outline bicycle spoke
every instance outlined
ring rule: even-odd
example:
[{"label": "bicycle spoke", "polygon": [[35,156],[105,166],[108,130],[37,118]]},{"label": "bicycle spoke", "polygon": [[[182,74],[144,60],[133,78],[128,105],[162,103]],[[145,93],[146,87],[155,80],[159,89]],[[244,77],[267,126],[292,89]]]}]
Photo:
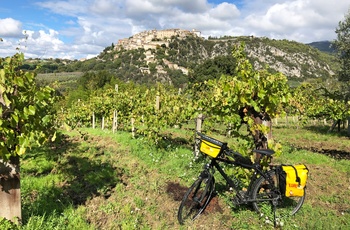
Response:
[{"label": "bicycle spoke", "polygon": [[274,186],[277,186],[277,181],[274,172],[270,172],[270,175],[273,180],[275,184],[271,184],[264,178],[259,178],[253,187],[252,191],[252,195],[253,205],[254,209],[259,212],[261,216],[268,222],[273,223],[274,220],[277,220],[279,222],[288,217],[295,214],[301,207],[304,201],[305,196],[299,197],[287,197],[280,195],[278,191],[273,189]]},{"label": "bicycle spoke", "polygon": [[189,189],[185,195],[180,205],[178,213],[178,219],[181,225],[187,220],[193,220],[197,218],[203,211],[209,202],[210,200],[213,189],[213,181],[206,178],[198,178],[194,183]]}]

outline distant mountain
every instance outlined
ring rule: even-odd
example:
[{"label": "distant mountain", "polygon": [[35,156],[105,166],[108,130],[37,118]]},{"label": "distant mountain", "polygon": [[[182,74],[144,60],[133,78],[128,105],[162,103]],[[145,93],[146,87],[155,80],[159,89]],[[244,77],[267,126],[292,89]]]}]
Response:
[{"label": "distant mountain", "polygon": [[329,53],[335,53],[335,49],[331,47],[331,42],[329,41],[319,41],[315,42],[309,43],[307,45],[311,46],[320,50],[321,51]]},{"label": "distant mountain", "polygon": [[[142,32],[121,40],[116,44],[107,47],[95,58],[83,61],[64,62],[59,60],[53,60],[45,62],[41,69],[42,73],[61,72],[107,71],[122,80],[150,84],[157,82],[169,83],[180,87],[190,82],[196,82],[219,77],[223,74],[229,75],[234,74],[235,62],[232,53],[234,45],[244,42],[247,56],[255,69],[267,68],[271,73],[280,72],[287,76],[291,85],[296,85],[309,79],[327,79],[333,77],[339,68],[337,60],[330,47],[330,42],[315,42],[308,44],[303,44],[295,41],[270,39],[265,37],[243,36],[236,37],[228,36],[204,39],[198,31],[188,31],[177,29],[169,29],[161,31],[155,30]],[[28,68],[35,68],[35,63],[28,63]]]}]

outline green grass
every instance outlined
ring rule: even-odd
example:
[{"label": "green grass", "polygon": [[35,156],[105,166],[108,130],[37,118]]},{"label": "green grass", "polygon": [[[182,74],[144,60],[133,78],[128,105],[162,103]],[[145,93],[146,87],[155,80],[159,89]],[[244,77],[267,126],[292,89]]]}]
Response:
[{"label": "green grass", "polygon": [[330,157],[322,154],[316,153],[306,150],[296,150],[296,149],[289,146],[283,145],[282,155],[275,159],[278,163],[291,164],[300,164],[302,163],[307,164],[324,165],[328,165],[333,167],[340,171],[345,172],[350,172],[350,167],[349,160],[337,160]]},{"label": "green grass", "polygon": [[[218,200],[221,211],[201,215],[191,226],[181,226],[177,224],[176,213],[180,200],[176,200],[168,188],[170,182],[186,189],[197,176],[206,160],[202,159],[194,160],[190,147],[191,131],[171,129],[173,140],[169,140],[162,150],[149,145],[146,139],[132,139],[130,133],[118,132],[114,134],[109,130],[83,129],[83,137],[77,132],[66,133],[66,138],[62,137],[56,145],[35,148],[21,159],[21,184],[23,225],[16,229],[158,229],[273,229],[272,224],[264,223],[250,207],[233,208],[230,203],[231,193],[219,190]],[[305,163],[310,169],[306,201],[303,207],[295,217],[283,221],[283,229],[349,229],[350,209],[350,191],[348,187],[350,183],[350,160],[336,160],[324,155],[297,148],[284,144],[283,153],[276,161],[291,164]],[[3,220],[0,223],[0,229],[14,229],[13,225]],[[325,137],[323,133],[320,139],[324,140],[331,137]],[[296,133],[291,138],[298,138]],[[224,184],[217,187],[224,188]],[[303,133],[309,131],[299,130]],[[217,181],[221,182],[219,175]],[[287,131],[292,135],[293,131]]]},{"label": "green grass", "polygon": [[320,149],[332,149],[341,151],[345,151],[349,152],[350,148],[350,139],[347,135],[347,129],[341,129],[340,132],[336,131],[330,131],[330,126],[320,126],[306,125],[303,127],[298,127],[291,125],[279,125],[273,127],[273,133],[275,138],[285,143],[293,145],[297,147],[306,148],[314,147]]}]

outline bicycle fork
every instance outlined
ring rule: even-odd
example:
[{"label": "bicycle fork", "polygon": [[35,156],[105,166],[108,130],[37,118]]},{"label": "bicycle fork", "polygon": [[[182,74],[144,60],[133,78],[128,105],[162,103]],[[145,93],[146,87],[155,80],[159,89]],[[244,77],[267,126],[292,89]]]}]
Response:
[{"label": "bicycle fork", "polygon": [[[213,177],[212,173],[210,173],[211,166],[208,164],[204,166],[204,170],[201,173],[199,177],[202,178],[204,183],[206,184],[205,187],[204,191],[201,193],[200,197],[193,197],[193,200],[200,205],[202,205],[203,199],[204,201],[205,196],[209,194],[211,196],[212,191],[209,191],[214,189],[215,188],[211,188]],[[198,186],[194,194],[198,194],[197,193],[200,188],[200,186]]]}]

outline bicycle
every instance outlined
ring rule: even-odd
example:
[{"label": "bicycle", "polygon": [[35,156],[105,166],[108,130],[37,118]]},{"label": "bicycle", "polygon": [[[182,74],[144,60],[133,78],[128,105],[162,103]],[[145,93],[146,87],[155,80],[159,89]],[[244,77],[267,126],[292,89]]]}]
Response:
[{"label": "bicycle", "polygon": [[[236,194],[232,202],[237,206],[249,204],[263,217],[270,221],[272,217],[275,227],[277,222],[288,216],[293,215],[302,207],[305,199],[305,191],[302,196],[294,197],[288,197],[283,194],[279,187],[279,181],[277,168],[280,166],[270,165],[270,169],[265,169],[261,164],[262,159],[267,158],[271,159],[275,151],[268,149],[253,150],[256,155],[256,159],[253,163],[248,157],[245,157],[241,154],[230,149],[226,143],[222,142],[198,132],[197,133],[200,138],[196,138],[196,144],[200,146],[200,151],[211,158],[210,163],[204,165],[203,170],[198,177],[185,194],[179,207],[178,214],[178,220],[180,224],[184,224],[188,220],[194,221],[206,208],[214,194],[215,188],[215,176],[214,178],[215,169],[221,174],[231,189],[235,190]],[[245,191],[241,189],[243,182],[234,175],[230,178],[224,171],[218,162],[220,162],[247,169],[253,170],[249,185]]]}]

